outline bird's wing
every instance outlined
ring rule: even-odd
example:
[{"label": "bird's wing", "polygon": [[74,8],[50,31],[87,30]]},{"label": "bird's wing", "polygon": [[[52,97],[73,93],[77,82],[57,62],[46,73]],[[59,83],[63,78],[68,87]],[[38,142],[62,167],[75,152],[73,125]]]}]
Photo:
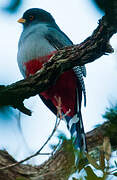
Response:
[{"label": "bird's wing", "polygon": [[73,45],[72,41],[67,37],[67,35],[62,32],[58,27],[56,28],[49,26],[48,27],[48,31],[45,35],[45,37],[53,47],[56,47],[54,48],[58,50],[66,46],[68,46]]},{"label": "bird's wing", "polygon": [[[58,50],[66,46],[74,45],[73,44],[73,43],[64,32],[63,33],[57,25],[57,28],[54,28],[50,26],[48,26],[48,32],[45,36],[45,37],[50,43],[53,47]],[[84,77],[86,77],[86,69],[84,64],[83,66],[79,66],[79,67],[81,70]]]},{"label": "bird's wing", "polygon": [[[68,46],[73,45],[72,41],[68,38],[66,34],[61,31],[58,26],[56,27],[54,27],[48,26],[48,30],[46,34],[45,33],[45,37],[49,42],[50,44],[58,50],[66,46]],[[80,83],[81,88],[84,95],[84,104],[86,107],[86,93],[85,86],[83,78],[84,75],[86,78],[86,70],[85,66],[77,66],[73,68],[74,71],[78,80]]]}]

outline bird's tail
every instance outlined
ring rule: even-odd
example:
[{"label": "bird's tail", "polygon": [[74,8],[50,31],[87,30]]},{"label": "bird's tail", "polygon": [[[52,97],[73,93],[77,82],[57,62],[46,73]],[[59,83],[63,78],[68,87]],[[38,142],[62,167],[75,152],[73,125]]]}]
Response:
[{"label": "bird's tail", "polygon": [[82,152],[83,151],[87,151],[86,139],[84,130],[84,126],[83,125],[81,113],[74,115],[73,118],[68,117],[67,115],[66,120],[66,121],[68,129],[70,132],[71,136],[73,139],[73,141],[75,149],[76,149]]},{"label": "bird's tail", "polygon": [[[71,136],[73,140],[73,145],[74,143],[75,150],[79,150],[77,151],[82,153],[87,152],[86,136],[85,135],[83,123],[82,118],[81,112],[79,112],[79,113],[73,116],[73,118],[71,118],[67,116],[66,116],[65,120],[66,119],[67,126],[69,131],[70,131]],[[79,161],[78,157],[75,157],[75,161],[77,162],[76,164],[78,163],[78,159]]]}]

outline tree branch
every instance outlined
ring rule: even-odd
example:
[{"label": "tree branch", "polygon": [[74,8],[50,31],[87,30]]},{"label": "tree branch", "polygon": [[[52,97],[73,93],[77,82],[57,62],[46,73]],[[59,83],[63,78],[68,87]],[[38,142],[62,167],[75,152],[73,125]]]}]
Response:
[{"label": "tree branch", "polygon": [[112,53],[113,51],[112,47],[109,45],[109,41],[113,34],[116,33],[117,29],[114,25],[109,24],[105,16],[99,22],[98,26],[91,36],[89,37],[79,45],[75,45],[68,47],[66,47],[60,50],[52,57],[50,61],[45,64],[44,65],[42,69],[38,71],[35,75],[31,76],[26,79],[7,86],[1,86],[0,89],[0,106],[9,105],[19,109],[21,111],[26,114],[31,115],[31,111],[24,107],[23,101],[28,98],[48,89],[50,87],[55,84],[56,81],[62,73],[78,65],[78,66],[93,62],[95,60],[103,55],[107,54],[108,53]]}]

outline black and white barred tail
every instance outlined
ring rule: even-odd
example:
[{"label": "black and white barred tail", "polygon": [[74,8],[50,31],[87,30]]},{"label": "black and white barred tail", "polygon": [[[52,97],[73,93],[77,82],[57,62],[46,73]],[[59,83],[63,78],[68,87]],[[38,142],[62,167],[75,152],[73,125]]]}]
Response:
[{"label": "black and white barred tail", "polygon": [[83,76],[86,77],[86,70],[85,66],[75,66],[73,69],[74,72],[80,84],[80,86],[84,96],[84,106],[86,106],[86,92],[84,80]]}]

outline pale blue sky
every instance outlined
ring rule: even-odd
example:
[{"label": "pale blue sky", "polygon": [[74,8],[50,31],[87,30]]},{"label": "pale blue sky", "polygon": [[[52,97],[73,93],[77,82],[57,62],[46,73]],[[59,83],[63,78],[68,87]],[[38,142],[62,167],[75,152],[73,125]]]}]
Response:
[{"label": "pale blue sky", "polygon": [[[0,12],[0,66],[0,84],[9,84],[18,80],[22,78],[17,65],[17,48],[18,40],[22,30],[22,25],[17,23],[17,19],[21,17],[24,11],[28,9],[33,7],[37,7],[42,8],[50,12],[55,18],[57,23],[60,27],[69,37],[75,44],[79,43],[89,36],[96,27],[98,22],[102,15],[95,9],[93,5],[86,0],[82,1],[82,0],[36,0],[25,0],[25,2],[21,9],[14,15],[7,14]],[[87,77],[85,80],[86,84],[87,96],[87,107],[82,109],[84,125],[86,132],[90,130],[96,125],[103,122],[102,115],[104,112],[106,107],[109,107],[110,101],[115,103],[117,98],[117,64],[115,52],[113,55],[105,56],[101,58],[95,62],[87,65]],[[30,151],[34,151],[40,147],[44,142],[48,136],[51,132],[55,121],[55,117],[36,96],[36,97],[26,101],[26,103],[33,111],[33,117],[27,117],[22,114],[21,119],[23,133],[30,149]],[[16,119],[12,117],[10,121],[6,120],[4,124],[4,116],[2,112],[1,120],[1,124],[0,137],[1,147],[5,147],[12,155],[16,154],[17,159],[20,159],[28,155],[26,147],[21,145],[22,139],[18,134],[18,130],[16,127],[17,123]],[[64,132],[67,132],[67,129],[63,121],[58,129],[60,129]],[[116,37],[114,35],[112,42],[113,47],[117,48]],[[40,163],[46,157],[39,157],[38,162]],[[50,143],[54,143],[56,139],[54,137]],[[46,148],[46,152],[49,150]]]}]

